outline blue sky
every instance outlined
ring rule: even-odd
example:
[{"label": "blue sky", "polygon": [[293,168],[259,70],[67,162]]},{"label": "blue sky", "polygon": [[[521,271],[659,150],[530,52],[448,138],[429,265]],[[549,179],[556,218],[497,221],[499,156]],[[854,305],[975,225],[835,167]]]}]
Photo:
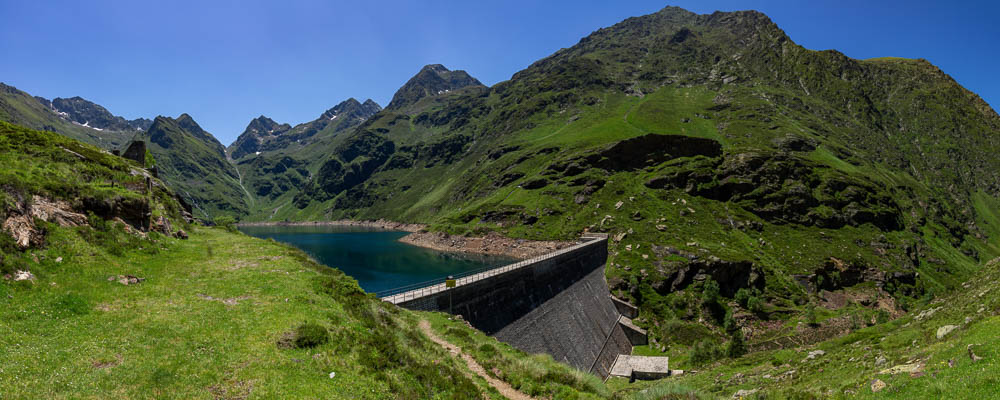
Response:
[{"label": "blue sky", "polygon": [[441,63],[451,69],[463,69],[490,86],[563,47],[572,46],[583,36],[628,17],[652,13],[667,5],[676,5],[700,13],[749,9],[764,11],[799,44],[811,49],[837,49],[854,58],[893,56],[928,59],[993,105],[1000,105],[1000,82],[997,78],[1000,2],[986,1],[781,1],[644,1],[349,1],[172,1],[168,2],[118,1],[40,1],[0,0],[0,81],[46,98],[82,96],[128,118],[188,113],[227,146],[259,114],[292,124],[309,121],[347,97],[370,98],[385,106],[395,91],[424,64]]}]

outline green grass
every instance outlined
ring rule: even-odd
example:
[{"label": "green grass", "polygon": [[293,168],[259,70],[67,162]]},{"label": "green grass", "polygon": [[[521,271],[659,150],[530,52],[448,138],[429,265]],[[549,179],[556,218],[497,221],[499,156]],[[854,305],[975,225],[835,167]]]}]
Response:
[{"label": "green grass", "polygon": [[678,89],[670,87],[664,87],[648,95],[624,117],[632,125],[646,132],[664,134],[678,134],[712,139],[725,144],[725,139],[716,131],[715,122],[708,118],[705,110],[713,106],[712,100],[718,93],[702,87]]},{"label": "green grass", "polygon": [[[49,248],[34,251],[41,261],[30,268],[39,278],[32,283],[1,283],[0,314],[0,369],[0,393],[5,398],[208,398],[217,397],[432,398],[473,397],[487,390],[483,382],[472,382],[457,371],[461,367],[447,353],[418,333],[415,326],[418,316],[362,295],[353,280],[306,258],[301,252],[276,243],[214,229],[198,228],[191,232],[191,240],[161,239],[141,244],[151,251],[130,250],[118,257],[87,243],[73,230],[59,229],[52,235]],[[277,344],[286,332],[294,332],[305,320],[329,330],[331,341],[302,349],[282,348]],[[108,280],[108,276],[133,275],[146,279],[141,284],[126,286]],[[322,282],[333,279],[341,289],[323,292]]]}]

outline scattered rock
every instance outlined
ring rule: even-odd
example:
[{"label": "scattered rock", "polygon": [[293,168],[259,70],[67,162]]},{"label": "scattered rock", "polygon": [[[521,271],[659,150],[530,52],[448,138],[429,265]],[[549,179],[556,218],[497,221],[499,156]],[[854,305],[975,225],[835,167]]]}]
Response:
[{"label": "scattered rock", "polygon": [[825,351],[821,350],[814,350],[816,351],[809,352],[805,360],[810,360],[820,356],[825,355]]},{"label": "scattered rock", "polygon": [[624,204],[624,202],[620,201],[618,201],[615,205],[615,209],[617,210],[621,208]]},{"label": "scattered rock", "polygon": [[920,321],[926,319],[930,317],[939,310],[942,308],[940,307],[936,307],[938,308],[933,308],[926,310],[925,310],[920,313],[914,318],[915,320]]},{"label": "scattered rock", "polygon": [[55,260],[56,263],[61,263],[63,260],[63,258],[61,257],[57,257]]},{"label": "scattered rock", "polygon": [[956,325],[946,325],[941,327],[937,330],[936,335],[937,339],[941,339],[948,334],[958,328],[958,326]]},{"label": "scattered rock", "polygon": [[330,372],[328,376],[332,379],[335,378],[336,374],[335,372]]},{"label": "scattered rock", "polygon": [[893,375],[903,373],[913,374],[921,371],[924,365],[920,363],[911,363],[899,365],[883,370],[878,373],[883,374],[888,374]]},{"label": "scattered rock", "polygon": [[246,300],[250,298],[250,296],[242,296],[231,298],[216,298],[212,296],[202,294],[198,294],[198,297],[204,300],[213,301],[217,301],[230,306],[238,305],[239,301]]},{"label": "scattered rock", "polygon": [[885,357],[881,355],[879,355],[875,361],[875,365],[878,366],[879,366],[883,365],[887,363],[887,361]]},{"label": "scattered rock", "polygon": [[741,399],[746,398],[758,392],[760,390],[758,389],[742,389],[733,394],[732,398],[737,399]]},{"label": "scattered rock", "polygon": [[969,344],[967,347],[968,352],[970,359],[974,362],[976,362],[982,360],[982,357],[979,356],[974,353],[973,348],[974,344]]},{"label": "scattered rock", "polygon": [[603,227],[606,221],[607,222],[609,220],[613,221],[615,219],[611,216],[609,215],[606,215],[601,221],[600,226]]},{"label": "scattered rock", "polygon": [[12,280],[15,281],[23,281],[28,280],[35,281],[35,276],[28,271],[17,270],[13,275]]},{"label": "scattered rock", "polygon": [[119,283],[126,286],[141,283],[145,281],[145,278],[141,278],[131,275],[118,275],[116,276],[112,276],[108,277],[108,281],[111,282],[117,281]]},{"label": "scattered rock", "polygon": [[876,393],[886,388],[887,384],[881,380],[880,379],[876,379],[872,381],[871,386],[870,386],[873,393]]},{"label": "scattered rock", "polygon": [[666,230],[667,228],[667,226],[665,225],[656,225],[656,229],[661,232]]}]

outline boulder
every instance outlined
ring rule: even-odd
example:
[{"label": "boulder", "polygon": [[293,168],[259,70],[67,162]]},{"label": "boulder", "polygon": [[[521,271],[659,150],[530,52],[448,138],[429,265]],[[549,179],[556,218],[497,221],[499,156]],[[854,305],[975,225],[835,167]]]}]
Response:
[{"label": "boulder", "polygon": [[146,145],[144,141],[132,141],[129,146],[125,151],[122,156],[123,158],[128,159],[134,161],[140,165],[144,165],[145,163]]},{"label": "boulder", "polygon": [[956,325],[946,325],[941,327],[937,329],[936,335],[937,339],[941,339],[959,327]]}]

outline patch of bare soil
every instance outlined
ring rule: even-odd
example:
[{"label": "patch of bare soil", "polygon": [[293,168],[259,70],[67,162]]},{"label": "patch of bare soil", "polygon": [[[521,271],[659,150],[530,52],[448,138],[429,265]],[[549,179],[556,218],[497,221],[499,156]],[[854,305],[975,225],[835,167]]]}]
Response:
[{"label": "patch of bare soil", "polygon": [[491,386],[499,391],[504,396],[509,399],[516,400],[530,400],[534,398],[518,391],[505,382],[495,378],[486,373],[485,369],[468,354],[462,352],[461,348],[449,342],[438,336],[431,327],[429,322],[425,320],[420,320],[419,327],[424,334],[434,342],[446,349],[454,356],[460,356],[465,362],[469,369],[488,382]]},{"label": "patch of bare soil", "polygon": [[121,354],[116,354],[114,360],[96,360],[92,363],[92,367],[96,369],[102,369],[114,367],[122,363],[123,358],[122,358]]}]

